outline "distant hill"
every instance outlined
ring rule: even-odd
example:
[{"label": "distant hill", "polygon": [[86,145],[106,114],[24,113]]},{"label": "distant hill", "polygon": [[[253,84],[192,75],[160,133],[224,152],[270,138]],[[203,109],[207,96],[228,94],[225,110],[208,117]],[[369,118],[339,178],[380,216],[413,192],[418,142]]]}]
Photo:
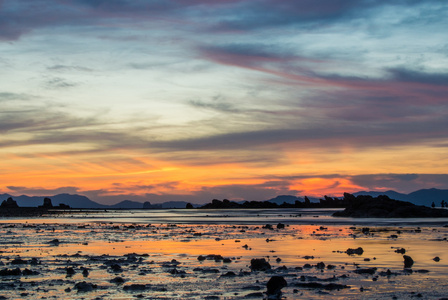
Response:
[{"label": "distant hill", "polygon": [[108,206],[107,207],[111,209],[139,209],[143,208],[143,203],[135,201],[128,200],[124,200],[116,204]]},{"label": "distant hill", "polygon": [[[91,200],[85,196],[74,194],[60,194],[52,196],[46,196],[51,199],[54,206],[56,206],[62,203],[68,205],[73,208],[109,208],[109,206],[100,204]],[[0,200],[6,199],[11,196],[17,203],[21,207],[36,207],[43,204],[43,199],[46,197],[40,196],[29,196],[25,195],[17,196],[12,196],[8,194],[0,194]]]},{"label": "distant hill", "polygon": [[[188,202],[182,201],[170,201],[162,203],[161,204],[162,208],[185,208]],[[201,206],[201,205],[196,204],[192,204],[194,208]]]},{"label": "distant hill", "polygon": [[[280,205],[284,203],[293,204],[297,201],[304,202],[304,198],[291,195],[280,195],[276,197],[268,200],[267,201]],[[311,202],[319,202],[319,200],[318,198],[308,197]]]},{"label": "distant hill", "polygon": [[[0,194],[0,202],[10,197],[14,199],[20,207],[36,207],[43,204],[43,199],[47,197],[51,199],[54,206],[56,206],[62,203],[68,205],[72,208],[82,208],[105,209],[139,209],[143,208],[143,203],[135,201],[127,200],[111,205],[103,205],[91,200],[85,196],[74,194],[60,194],[52,196],[30,196],[25,195],[17,196],[13,196],[9,194]],[[151,208],[185,208],[188,202],[182,201],[171,201],[163,203],[151,205]],[[201,205],[195,204],[191,204],[195,207],[199,207]]]},{"label": "distant hill", "polygon": [[304,198],[290,195],[280,195],[276,197],[268,200],[266,201],[280,205],[284,203],[294,204],[296,200],[297,201],[304,202]]}]

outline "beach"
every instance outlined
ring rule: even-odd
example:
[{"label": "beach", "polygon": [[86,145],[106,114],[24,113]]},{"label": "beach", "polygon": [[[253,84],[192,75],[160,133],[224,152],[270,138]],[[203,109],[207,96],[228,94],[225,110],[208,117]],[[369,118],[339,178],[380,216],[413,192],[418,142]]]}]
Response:
[{"label": "beach", "polygon": [[[445,299],[448,288],[448,258],[446,251],[448,232],[448,219],[415,219],[407,220],[332,218],[331,210],[284,209],[280,210],[217,211],[209,210],[112,211],[44,216],[37,218],[0,218],[1,245],[0,260],[0,299],[238,299],[265,299],[275,296],[267,294],[266,284],[274,276],[283,277],[287,284],[276,297],[283,299]],[[404,256],[410,257],[414,263],[405,267]]]}]

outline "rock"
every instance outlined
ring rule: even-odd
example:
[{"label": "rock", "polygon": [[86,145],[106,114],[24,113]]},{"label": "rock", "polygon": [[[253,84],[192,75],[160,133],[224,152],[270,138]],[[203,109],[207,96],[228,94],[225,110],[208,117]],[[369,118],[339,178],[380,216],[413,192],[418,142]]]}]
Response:
[{"label": "rock", "polygon": [[10,197],[8,199],[3,201],[0,206],[2,208],[17,208],[19,207],[16,201],[14,200]]},{"label": "rock", "polygon": [[264,229],[266,229],[273,230],[273,226],[270,224],[265,224],[267,225],[261,227]]},{"label": "rock", "polygon": [[285,227],[285,225],[281,223],[278,223],[277,225],[277,229],[284,229]]},{"label": "rock", "polygon": [[[224,259],[221,255],[210,254],[205,256],[201,255],[196,258],[200,261],[209,260],[215,260],[216,262],[221,261],[225,260]],[[177,261],[176,262],[177,264]]]},{"label": "rock", "polygon": [[89,270],[87,268],[83,268],[83,269],[82,273],[83,277],[88,277],[89,273]]},{"label": "rock", "polygon": [[53,240],[48,242],[48,244],[55,246],[58,246],[60,243],[61,242],[57,239],[53,239]]},{"label": "rock", "polygon": [[439,262],[440,260],[441,259],[437,256],[432,259],[436,262]]},{"label": "rock", "polygon": [[54,208],[63,209],[68,209],[72,208],[70,206],[63,203],[60,203],[59,205]]},{"label": "rock", "polygon": [[108,282],[113,283],[114,283],[118,285],[118,284],[122,284],[126,281],[121,277],[116,277]]},{"label": "rock", "polygon": [[370,228],[366,227],[361,229],[362,233],[368,235],[370,232]]},{"label": "rock", "polygon": [[96,284],[88,283],[85,281],[81,282],[79,282],[75,284],[74,289],[75,289],[79,292],[88,292],[92,291],[97,288],[97,286]]},{"label": "rock", "polygon": [[316,264],[316,268],[319,269],[324,269],[326,265],[325,264],[324,262],[320,262]]},{"label": "rock", "polygon": [[354,271],[355,273],[360,274],[367,274],[372,275],[376,272],[377,268],[373,267],[374,268],[359,268]]},{"label": "rock", "polygon": [[112,264],[110,267],[112,272],[117,273],[119,273],[123,271],[122,267],[120,265],[116,264]]},{"label": "rock", "polygon": [[67,267],[66,270],[66,274],[69,276],[71,276],[75,274],[76,273],[75,270],[71,267]]},{"label": "rock", "polygon": [[272,276],[269,281],[268,281],[266,286],[267,288],[267,294],[270,295],[279,295],[281,294],[281,290],[282,288],[287,286],[287,283],[283,276]]},{"label": "rock", "polygon": [[26,268],[22,271],[22,275],[26,276],[35,275],[40,275],[40,273],[36,271],[34,271],[30,270]]},{"label": "rock", "polygon": [[400,248],[395,250],[396,253],[405,254],[406,252],[407,251],[403,248]]},{"label": "rock", "polygon": [[143,291],[147,289],[146,285],[142,284],[133,284],[125,286],[123,288],[124,291]]},{"label": "rock", "polygon": [[355,249],[349,248],[347,249],[346,252],[348,255],[354,255],[352,254],[362,255],[364,251],[363,248],[359,247]]},{"label": "rock", "polygon": [[0,276],[20,276],[21,274],[21,270],[18,268],[13,269],[9,269],[5,268],[5,269],[0,270]]},{"label": "rock", "polygon": [[210,274],[217,273],[221,272],[217,269],[211,268],[205,268],[207,269],[202,269],[200,270],[194,269],[201,272],[205,274]]},{"label": "rock", "polygon": [[226,273],[221,275],[221,277],[235,277],[236,275],[234,272],[230,271],[229,271]]},{"label": "rock", "polygon": [[252,271],[264,271],[269,270],[271,269],[271,265],[263,258],[259,259],[251,259],[251,263],[250,267]]},{"label": "rock", "polygon": [[43,208],[47,208],[45,209],[52,208],[53,208],[52,202],[50,198],[44,198],[43,205],[39,207]]},{"label": "rock", "polygon": [[17,258],[11,261],[12,266],[13,265],[26,264],[28,263],[26,261],[19,258]]},{"label": "rock", "polygon": [[404,267],[405,269],[410,268],[411,268],[414,263],[414,261],[410,256],[404,255],[403,254],[404,263]]},{"label": "rock", "polygon": [[182,275],[186,274],[186,272],[182,270],[179,270],[175,268],[172,269],[168,272],[173,275]]}]

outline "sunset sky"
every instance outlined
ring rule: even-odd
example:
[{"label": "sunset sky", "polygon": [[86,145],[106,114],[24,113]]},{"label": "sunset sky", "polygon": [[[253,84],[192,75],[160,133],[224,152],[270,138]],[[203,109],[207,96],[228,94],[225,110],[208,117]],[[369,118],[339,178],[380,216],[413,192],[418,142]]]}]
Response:
[{"label": "sunset sky", "polygon": [[410,192],[423,188],[448,189],[448,1],[306,0],[288,1],[258,0],[0,0],[0,193],[38,195],[65,193],[81,194],[101,203],[115,203],[125,199],[156,202],[176,200],[204,203],[212,199],[265,200],[282,194],[319,196],[366,190]]}]

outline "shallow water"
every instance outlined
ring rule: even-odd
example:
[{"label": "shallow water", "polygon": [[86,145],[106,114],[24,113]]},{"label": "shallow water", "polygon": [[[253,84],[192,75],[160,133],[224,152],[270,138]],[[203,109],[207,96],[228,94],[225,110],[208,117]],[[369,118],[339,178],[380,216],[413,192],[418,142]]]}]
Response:
[{"label": "shallow water", "polygon": [[[448,273],[448,256],[446,251],[448,228],[441,225],[448,224],[448,220],[409,220],[401,226],[398,220],[343,220],[330,217],[332,210],[269,210],[233,211],[160,210],[156,211],[113,211],[109,213],[77,214],[65,215],[59,218],[13,219],[1,219],[0,269],[27,269],[40,273],[33,275],[0,275],[0,296],[11,299],[82,299],[205,299],[248,299],[266,299],[266,282],[274,275],[283,276],[289,285],[282,289],[284,299],[416,299],[439,299],[446,297]],[[265,258],[273,268],[267,271],[251,271],[250,262],[252,258]],[[326,285],[333,283],[350,286],[339,290],[328,290],[323,287],[310,289],[298,285],[312,282]],[[405,272],[403,268],[403,255],[394,251],[403,247],[414,260],[412,271]],[[97,286],[91,291],[76,291],[75,284],[83,281]],[[210,254],[220,255],[230,261],[208,259],[199,262],[198,257]],[[346,249],[363,247],[362,255],[347,255]],[[373,274],[359,274],[354,271],[374,267]],[[126,280],[123,284],[110,283],[116,276]],[[288,225],[283,229],[275,228],[278,221]],[[67,268],[73,268],[75,274],[67,276]],[[273,224],[273,229],[262,228],[264,224]],[[24,264],[14,264],[19,256]],[[133,284],[139,284],[136,290],[129,290]],[[315,267],[321,262],[325,264],[324,268]],[[88,269],[88,276],[81,274],[84,269]],[[234,276],[222,276],[232,271]],[[433,260],[437,255],[441,261]],[[361,230],[368,226],[369,230]]]}]

